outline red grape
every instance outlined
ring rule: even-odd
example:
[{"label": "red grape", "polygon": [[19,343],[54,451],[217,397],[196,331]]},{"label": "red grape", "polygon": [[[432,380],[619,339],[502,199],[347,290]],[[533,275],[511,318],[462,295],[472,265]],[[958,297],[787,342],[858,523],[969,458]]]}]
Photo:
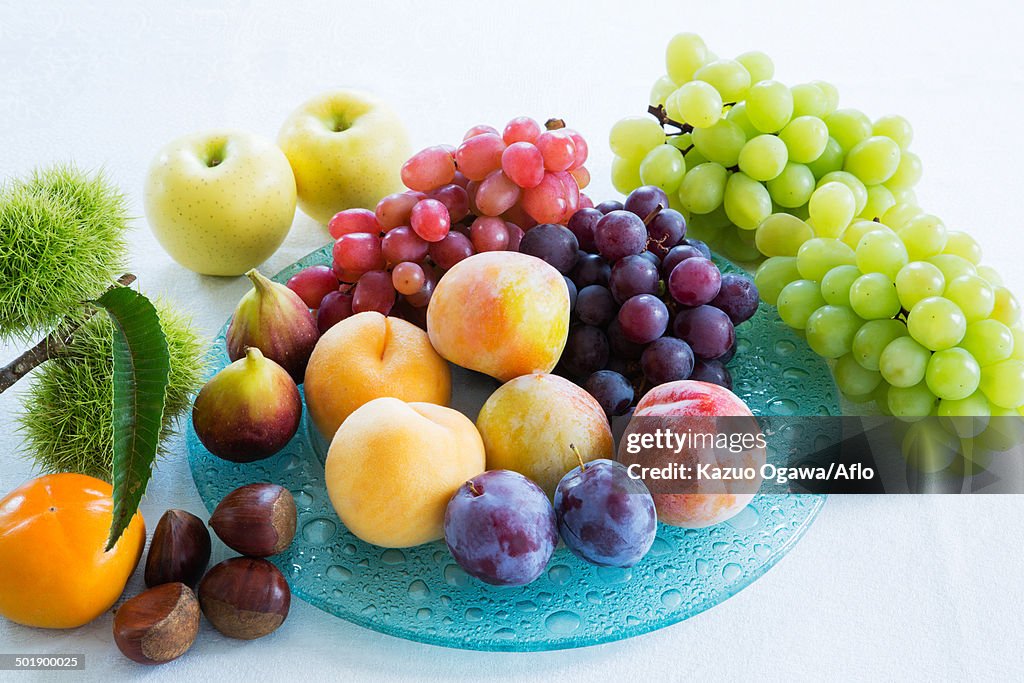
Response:
[{"label": "red grape", "polygon": [[349,233],[340,237],[335,243],[333,250],[333,258],[336,265],[342,270],[363,273],[373,270],[383,268],[385,264],[381,249],[381,239],[376,234],[362,233]]},{"label": "red grape", "polygon": [[523,116],[512,119],[506,126],[502,135],[504,142],[508,145],[521,142],[533,143],[542,132],[543,130],[540,124],[532,118]]},{"label": "red grape", "polygon": [[437,200],[428,198],[420,201],[413,207],[410,217],[410,223],[414,232],[423,239],[429,242],[436,242],[444,238],[448,234],[450,227],[450,216],[444,204]]},{"label": "red grape", "polygon": [[488,251],[502,251],[507,249],[509,245],[509,232],[504,220],[494,217],[483,216],[476,219],[471,226],[470,238],[474,249],[477,253]]},{"label": "red grape", "polygon": [[589,185],[591,178],[589,171],[584,167],[580,167],[569,170],[569,172],[572,176],[580,189],[586,188]]},{"label": "red grape", "polygon": [[611,263],[632,254],[640,254],[645,250],[648,237],[646,228],[641,220],[634,214],[628,211],[612,211],[601,218],[597,223],[594,230],[595,243],[599,253]]},{"label": "red grape", "polygon": [[536,187],[544,179],[544,161],[540,150],[530,142],[515,142],[507,147],[502,154],[501,165],[504,172],[517,186],[524,188]]},{"label": "red grape", "polygon": [[732,388],[732,380],[731,375],[728,370],[720,360],[698,360],[695,363],[690,378],[692,380],[701,381],[709,383],[717,384],[731,390]]},{"label": "red grape", "polygon": [[[567,131],[574,142],[575,148],[575,158],[573,163],[568,170],[573,170],[580,169],[585,163],[588,157],[589,151],[588,145],[582,135],[575,131]],[[586,187],[582,183],[580,187]],[[589,179],[589,172],[587,176]]]},{"label": "red grape", "polygon": [[444,270],[448,270],[462,260],[474,254],[474,248],[469,238],[462,233],[452,231],[440,241],[432,243],[429,248],[430,257]]},{"label": "red grape", "polygon": [[664,278],[668,278],[675,266],[686,259],[694,257],[704,257],[703,253],[698,249],[690,245],[683,244],[671,248],[663,258],[661,265],[661,272]]},{"label": "red grape", "polygon": [[464,141],[483,134],[488,134],[499,135],[497,129],[489,125],[484,124],[480,124],[469,129],[463,138]]},{"label": "red grape", "polygon": [[412,262],[422,261],[427,256],[429,244],[415,233],[410,227],[401,226],[387,232],[382,239],[381,246],[383,255],[387,264],[395,264],[407,261]]},{"label": "red grape", "polygon": [[675,301],[686,306],[694,307],[709,303],[718,295],[721,285],[721,273],[715,264],[704,257],[692,257],[684,260],[674,267],[669,276],[667,283],[667,288],[669,293]]},{"label": "red grape", "polygon": [[579,186],[573,176],[567,172],[556,172],[552,174],[561,182],[566,200],[566,210],[562,218],[559,222],[564,224],[579,209],[580,197]]},{"label": "red grape", "polygon": [[396,301],[396,292],[392,282],[392,276],[384,270],[373,270],[363,274],[356,285],[352,297],[352,310],[356,313],[375,311],[387,316]]},{"label": "red grape", "polygon": [[593,208],[577,210],[569,220],[567,224],[568,229],[574,233],[578,240],[580,249],[589,252],[595,251],[596,247],[594,240],[594,230],[597,223],[603,216],[601,212]]},{"label": "red grape", "polygon": [[634,398],[634,391],[632,385],[622,374],[609,370],[599,370],[591,375],[587,380],[584,388],[595,398],[605,411],[609,418],[625,414]]},{"label": "red grape", "polygon": [[645,349],[641,357],[641,366],[644,376],[651,385],[657,385],[679,380],[689,379],[694,366],[694,355],[692,350],[686,342],[680,339],[672,337],[663,337],[656,340]]},{"label": "red grape", "polygon": [[519,251],[544,260],[561,273],[566,274],[570,272],[577,262],[579,249],[577,241],[573,233],[563,226],[555,224],[541,224],[526,232],[519,246]]},{"label": "red grape", "polygon": [[706,360],[718,358],[729,352],[735,339],[734,327],[728,316],[722,311],[707,304],[694,308],[680,311],[673,322],[674,335],[688,343],[696,356]]},{"label": "red grape", "polygon": [[592,284],[579,289],[575,311],[577,317],[583,323],[600,327],[604,327],[614,319],[618,310],[618,306],[608,288],[597,284]]},{"label": "red grape", "polygon": [[352,305],[352,295],[335,290],[326,295],[323,299],[317,311],[317,325],[321,334],[325,333],[329,328],[353,314]]},{"label": "red grape", "polygon": [[664,303],[654,295],[646,294],[640,294],[629,299],[622,305],[617,316],[623,334],[628,340],[638,344],[647,344],[662,336],[667,328],[669,320],[669,312]]},{"label": "red grape", "polygon": [[337,290],[339,283],[332,269],[325,265],[314,265],[300,271],[287,280],[286,286],[296,293],[310,309],[318,308],[322,299],[329,293]]},{"label": "red grape", "polygon": [[380,226],[374,213],[366,209],[357,208],[344,210],[334,215],[328,224],[328,231],[335,240],[343,235],[353,233],[370,233],[375,234],[380,231]]},{"label": "red grape", "polygon": [[508,178],[500,169],[488,175],[480,184],[476,192],[475,201],[477,207],[482,214],[488,216],[499,216],[510,208],[518,201],[520,194],[520,188]]},{"label": "red grape", "polygon": [[444,146],[437,145],[424,149],[410,157],[403,165],[401,169],[401,177],[404,184],[411,189],[426,192],[447,184],[453,180],[455,171],[455,162],[453,156]]},{"label": "red grape", "polygon": [[664,257],[670,249],[678,245],[685,235],[686,229],[686,222],[681,213],[672,209],[663,209],[647,226],[648,232],[651,239],[651,250],[660,257]]},{"label": "red grape", "polygon": [[460,221],[469,214],[469,199],[465,188],[455,184],[449,184],[441,187],[433,191],[429,194],[430,198],[438,200],[445,205],[449,212],[451,222],[456,223]]},{"label": "red grape", "polygon": [[507,250],[512,251],[518,251],[525,233],[519,226],[512,222],[506,221],[505,225],[509,235]]},{"label": "red grape", "polygon": [[660,281],[660,276],[657,266],[652,264],[648,259],[641,255],[630,255],[616,262],[612,267],[609,283],[609,288],[616,301],[621,303],[638,294],[657,294]]},{"label": "red grape", "polygon": [[395,266],[392,272],[392,282],[394,287],[400,294],[407,295],[414,294],[422,288],[426,278],[425,274],[421,266],[415,263],[403,262]]},{"label": "red grape", "polygon": [[669,208],[669,202],[666,194],[661,188],[649,185],[639,187],[630,193],[624,203],[624,210],[632,212],[642,219],[646,219],[659,205],[664,209]]},{"label": "red grape", "polygon": [[521,203],[526,212],[539,223],[560,223],[566,215],[569,205],[561,179],[555,173],[546,173],[540,184],[532,188],[524,189],[522,193]]},{"label": "red grape", "polygon": [[537,137],[535,144],[542,154],[545,168],[549,171],[564,171],[570,168],[575,160],[575,144],[570,134],[563,130],[551,130],[543,133]]},{"label": "red grape", "polygon": [[724,311],[729,317],[733,324],[737,325],[751,318],[757,311],[759,300],[759,292],[751,279],[738,274],[723,274],[721,278],[721,288],[715,298],[711,301],[711,305]]},{"label": "red grape", "polygon": [[505,148],[505,144],[497,134],[489,133],[484,133],[467,139],[459,146],[456,152],[456,159],[459,171],[471,180],[482,180],[490,173],[500,168],[501,164],[501,156]]},{"label": "red grape", "polygon": [[404,192],[388,195],[381,199],[376,206],[375,215],[380,227],[386,230],[409,224],[409,219],[412,209],[422,197],[420,193]]}]

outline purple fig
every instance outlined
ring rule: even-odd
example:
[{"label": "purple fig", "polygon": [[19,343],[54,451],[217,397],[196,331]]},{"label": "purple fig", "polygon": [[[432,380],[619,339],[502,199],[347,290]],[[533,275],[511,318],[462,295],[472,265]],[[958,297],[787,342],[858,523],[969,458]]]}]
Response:
[{"label": "purple fig", "polygon": [[193,406],[193,422],[198,438],[210,452],[223,459],[234,462],[251,462],[269,457],[282,449],[297,432],[302,412],[302,402],[296,384],[282,367],[262,354],[258,348],[251,347],[246,350],[245,357],[232,363],[217,373],[200,391]]},{"label": "purple fig", "polygon": [[294,292],[284,285],[271,281],[254,269],[246,273],[254,286],[238,303],[227,333],[227,349],[230,360],[238,360],[244,356],[248,347],[258,348],[264,356],[280,365],[289,373],[297,385],[302,383],[307,363],[319,336],[316,320],[303,300]]}]

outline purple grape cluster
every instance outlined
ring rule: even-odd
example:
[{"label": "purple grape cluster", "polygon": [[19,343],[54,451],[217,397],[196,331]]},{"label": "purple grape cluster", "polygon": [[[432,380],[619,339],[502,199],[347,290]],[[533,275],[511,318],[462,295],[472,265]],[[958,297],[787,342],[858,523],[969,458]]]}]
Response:
[{"label": "purple grape cluster", "polygon": [[732,380],[726,365],[735,352],[735,326],[754,316],[760,296],[750,277],[722,273],[713,261],[709,247],[699,240],[686,238],[686,221],[682,214],[670,208],[666,194],[655,186],[640,186],[622,202],[610,201],[576,211],[565,225],[540,225],[526,232],[519,250],[547,261],[565,276],[572,300],[572,325],[557,372],[580,384],[596,398],[610,417],[625,414],[648,388],[678,379],[698,379],[731,388]]}]

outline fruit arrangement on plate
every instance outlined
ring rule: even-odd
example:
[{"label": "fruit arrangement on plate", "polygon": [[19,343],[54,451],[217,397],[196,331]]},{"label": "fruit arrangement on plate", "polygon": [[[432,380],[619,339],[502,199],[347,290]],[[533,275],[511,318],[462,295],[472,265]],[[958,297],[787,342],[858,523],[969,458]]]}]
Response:
[{"label": "fruit arrangement on plate", "polygon": [[[595,202],[587,196],[589,141],[560,119],[513,118],[502,128],[474,125],[457,145],[437,144],[411,155],[398,116],[372,96],[345,90],[311,99],[286,120],[276,143],[238,131],[216,131],[177,139],[158,153],[146,180],[146,213],[157,239],[180,264],[202,274],[247,275],[252,284],[212,349],[209,379],[194,398],[188,434],[189,461],[216,537],[239,555],[207,569],[213,540],[201,519],[177,509],[160,519],[145,564],[148,590],[122,604],[113,623],[114,641],[127,657],[146,664],[169,661],[189,650],[203,616],[226,636],[248,640],[272,633],[287,619],[292,591],[329,612],[370,628],[424,642],[475,649],[530,650],[576,647],[629,637],[680,621],[725,599],[764,573],[796,542],[823,502],[820,496],[765,496],[719,488],[653,493],[617,459],[615,432],[643,418],[840,414],[835,385],[846,398],[906,418],[1018,415],[1024,403],[1024,334],[1018,305],[971,239],[918,208],[912,191],[922,172],[906,120],[838,108],[838,90],[823,81],[785,87],[762,52],[720,60],[692,33],[673,37],[645,114],[620,120],[610,132],[612,182],[625,198]],[[43,595],[16,562],[0,562],[0,614],[23,624],[61,628],[85,623],[111,607],[143,554],[145,524],[117,498],[127,476],[116,456],[106,483],[66,472],[35,480],[0,501],[0,558],[37,553],[41,537],[57,538],[73,563],[32,569],[55,580],[70,571],[105,588],[71,608]],[[326,227],[333,241],[271,279],[254,269],[283,241],[297,206]],[[126,528],[100,553],[106,524],[120,515]],[[763,464],[766,449],[753,447],[743,456]]]}]

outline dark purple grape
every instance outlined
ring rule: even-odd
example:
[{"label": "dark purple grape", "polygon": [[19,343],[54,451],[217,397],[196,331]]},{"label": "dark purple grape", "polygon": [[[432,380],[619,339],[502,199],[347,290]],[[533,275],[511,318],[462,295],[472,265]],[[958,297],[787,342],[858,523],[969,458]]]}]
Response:
[{"label": "dark purple grape", "polygon": [[595,208],[603,214],[606,214],[618,210],[623,210],[623,205],[621,202],[614,200],[609,200],[599,203]]},{"label": "dark purple grape", "polygon": [[737,344],[735,338],[733,343],[730,347],[726,352],[726,353],[716,359],[714,359],[724,364],[728,364],[732,359],[735,355],[737,350]]},{"label": "dark purple grape", "polygon": [[541,224],[532,228],[525,233],[519,246],[519,252],[540,258],[556,268],[561,274],[568,274],[576,264],[579,246],[575,235],[564,226],[553,224]]},{"label": "dark purple grape", "polygon": [[717,360],[697,360],[690,377],[691,380],[701,381],[719,385],[728,389],[732,390],[732,380],[731,375],[728,370],[721,361]]},{"label": "dark purple grape", "polygon": [[620,303],[638,294],[657,294],[660,280],[658,268],[642,255],[632,255],[619,260],[613,265],[609,281],[609,288],[615,300]]},{"label": "dark purple grape", "polygon": [[584,387],[600,404],[609,418],[625,414],[633,400],[634,394],[632,385],[623,374],[610,370],[599,370],[591,375],[586,381]]},{"label": "dark purple grape", "polygon": [[661,273],[663,277],[667,279],[677,264],[686,259],[696,257],[703,257],[703,253],[695,247],[688,245],[681,245],[671,248],[668,253],[663,257],[661,264]]},{"label": "dark purple grape", "polygon": [[589,285],[580,290],[577,297],[575,312],[578,319],[585,324],[603,327],[613,320],[618,310],[618,306],[608,288],[600,285]]},{"label": "dark purple grape", "polygon": [[626,199],[623,206],[624,210],[635,214],[642,220],[646,219],[659,205],[664,209],[669,209],[669,202],[666,193],[659,187],[649,185],[639,187],[631,192]]},{"label": "dark purple grape", "polygon": [[654,500],[643,481],[630,476],[625,465],[608,459],[598,459],[577,467],[566,474],[555,489],[554,502],[559,531],[567,547],[576,555],[586,561],[600,566],[631,567],[644,557],[653,544],[657,529],[657,519]]},{"label": "dark purple grape", "polygon": [[653,252],[649,250],[643,252],[639,255],[649,261],[654,265],[656,269],[660,269],[661,262],[661,258]]},{"label": "dark purple grape", "polygon": [[436,264],[447,271],[462,260],[474,254],[474,249],[468,236],[460,232],[451,231],[440,241],[430,243],[429,254]]},{"label": "dark purple grape", "polygon": [[556,546],[558,539],[556,515],[546,493],[536,484],[521,474],[507,470],[491,470],[481,474],[459,487],[447,505],[444,522],[445,540],[455,560],[468,574],[493,585],[525,585],[536,579],[544,570]]},{"label": "dark purple grape", "polygon": [[638,344],[647,344],[662,336],[667,328],[669,319],[669,313],[665,304],[654,295],[646,294],[640,294],[629,299],[623,304],[618,313],[617,318],[624,336],[631,341]]},{"label": "dark purple grape", "polygon": [[721,310],[708,305],[702,305],[695,308],[682,310],[676,316],[673,326],[675,336],[687,342],[696,356],[702,359],[712,359],[719,358],[729,350],[735,339],[734,327],[728,316]]},{"label": "dark purple grape", "polygon": [[681,244],[692,246],[696,248],[700,251],[704,258],[711,259],[712,257],[712,253],[709,246],[704,242],[698,239],[692,238],[684,238]]},{"label": "dark purple grape", "polygon": [[604,368],[609,358],[610,348],[609,342],[604,332],[600,328],[588,325],[581,325],[574,328],[569,332],[561,360],[565,367],[574,378],[584,378],[596,371]]},{"label": "dark purple grape", "polygon": [[645,377],[651,385],[657,385],[679,380],[684,380],[690,377],[694,364],[694,355],[689,345],[681,339],[670,337],[663,337],[651,343],[644,351],[641,358],[641,366]]},{"label": "dark purple grape", "polygon": [[318,329],[322,334],[334,325],[352,315],[352,295],[335,290],[324,296],[318,308],[316,317]]},{"label": "dark purple grape", "polygon": [[698,306],[709,303],[717,296],[720,290],[722,278],[720,270],[712,261],[702,257],[695,257],[684,260],[674,267],[669,276],[667,283],[667,288],[669,293],[675,301],[686,306]]},{"label": "dark purple grape", "polygon": [[596,249],[594,238],[594,231],[597,223],[604,214],[595,208],[584,208],[575,212],[567,224],[567,228],[576,236],[580,249],[593,253]]},{"label": "dark purple grape", "polygon": [[672,248],[678,245],[685,235],[686,231],[686,222],[682,214],[672,209],[665,208],[655,217],[647,227],[650,240],[650,248],[657,256],[662,257]]},{"label": "dark purple grape", "polygon": [[610,262],[614,262],[629,255],[642,253],[646,248],[647,238],[647,232],[642,220],[632,213],[627,211],[614,211],[600,218],[595,229],[595,241],[599,254]]},{"label": "dark purple grape", "polygon": [[644,345],[635,342],[629,339],[623,331],[618,319],[611,321],[606,331],[609,342],[610,350],[614,357],[630,360],[636,360],[640,358],[644,349]]},{"label": "dark purple grape", "polygon": [[609,281],[611,266],[600,256],[596,254],[587,254],[580,256],[571,274],[572,279],[580,290],[591,285],[607,286]]},{"label": "dark purple grape", "polygon": [[567,286],[569,294],[570,306],[570,313],[574,310],[576,306],[578,297],[578,291],[573,281],[567,276],[563,276]]},{"label": "dark purple grape", "polygon": [[730,318],[735,326],[749,319],[756,313],[759,302],[759,294],[756,286],[750,278],[735,274],[724,274],[721,278],[721,286],[718,294],[709,304],[724,311]]}]

